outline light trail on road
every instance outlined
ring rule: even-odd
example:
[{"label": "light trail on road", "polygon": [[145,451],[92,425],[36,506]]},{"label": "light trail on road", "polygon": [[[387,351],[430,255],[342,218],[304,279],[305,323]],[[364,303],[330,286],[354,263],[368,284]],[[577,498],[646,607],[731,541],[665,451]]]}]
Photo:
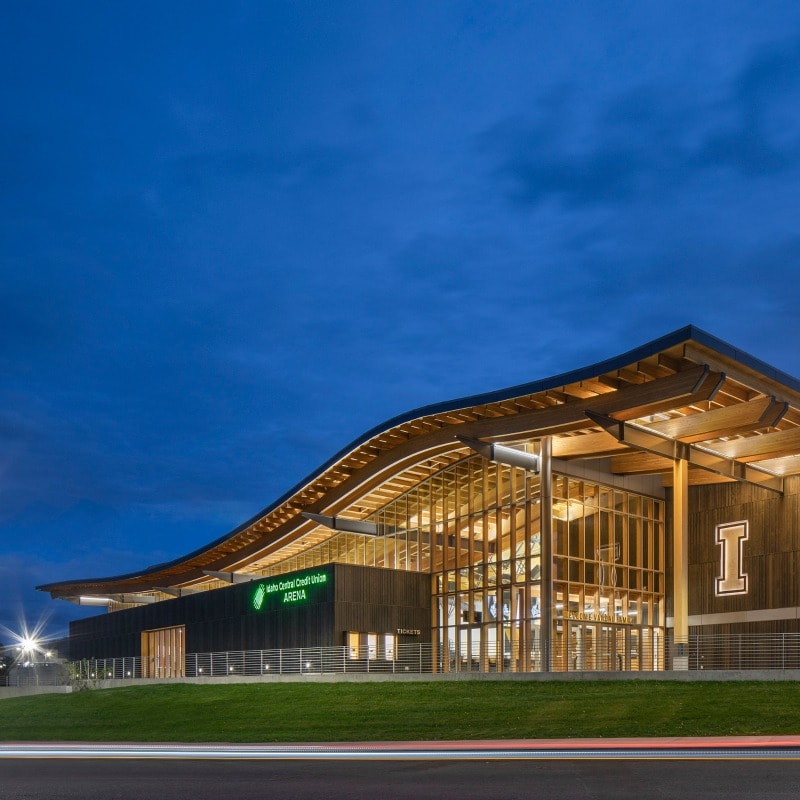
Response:
[{"label": "light trail on road", "polygon": [[744,737],[740,739],[705,740],[701,739],[558,741],[466,742],[308,744],[258,744],[236,745],[225,744],[49,743],[0,743],[0,759],[106,759],[297,760],[411,760],[415,761],[492,760],[748,760],[800,760],[800,737]]}]

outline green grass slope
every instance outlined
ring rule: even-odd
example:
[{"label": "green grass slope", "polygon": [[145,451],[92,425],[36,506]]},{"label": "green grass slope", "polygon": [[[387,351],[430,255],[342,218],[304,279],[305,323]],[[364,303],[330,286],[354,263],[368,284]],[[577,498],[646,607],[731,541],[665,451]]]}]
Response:
[{"label": "green grass slope", "polygon": [[192,685],[186,684],[141,686],[0,700],[0,741],[40,741],[275,742],[430,740],[457,739],[800,734],[800,684],[744,682],[526,682],[467,682]]}]

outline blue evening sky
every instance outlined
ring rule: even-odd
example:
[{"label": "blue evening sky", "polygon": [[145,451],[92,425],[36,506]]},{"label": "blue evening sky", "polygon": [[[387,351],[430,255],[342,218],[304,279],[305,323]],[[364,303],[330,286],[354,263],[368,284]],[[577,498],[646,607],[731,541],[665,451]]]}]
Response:
[{"label": "blue evening sky", "polygon": [[0,10],[0,624],[14,629],[49,612],[48,633],[64,633],[69,619],[92,613],[33,590],[40,583],[129,572],[194,550],[251,517],[365,430],[414,407],[533,380],[592,363],[692,323],[794,375],[800,375],[798,332],[800,241],[800,2],[415,2],[98,2],[24,1]]}]

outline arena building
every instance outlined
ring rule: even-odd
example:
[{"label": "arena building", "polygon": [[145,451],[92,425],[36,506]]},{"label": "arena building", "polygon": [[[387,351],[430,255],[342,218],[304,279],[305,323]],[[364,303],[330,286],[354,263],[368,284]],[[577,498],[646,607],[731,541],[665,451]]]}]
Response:
[{"label": "arena building", "polygon": [[[109,613],[73,622],[70,631],[71,658],[141,658],[143,675],[184,675],[188,653],[340,647],[345,657],[391,662],[405,643],[429,644],[424,670],[435,672],[642,670],[730,667],[733,636],[792,636],[800,629],[800,382],[696,328],[686,327],[620,356],[552,378],[414,410],[370,430],[278,500],[228,534],[183,557],[130,574],[59,582],[37,587],[57,598],[106,607]],[[707,645],[716,637],[728,644],[721,648]],[[763,666],[775,666],[765,651]]]}]

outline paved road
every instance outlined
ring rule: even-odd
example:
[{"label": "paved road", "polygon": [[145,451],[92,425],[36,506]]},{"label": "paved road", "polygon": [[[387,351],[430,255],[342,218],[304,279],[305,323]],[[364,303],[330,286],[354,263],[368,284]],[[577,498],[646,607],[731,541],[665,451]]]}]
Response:
[{"label": "paved road", "polygon": [[494,800],[514,800],[518,798],[545,798],[552,800],[674,798],[684,800],[737,800],[741,798],[797,798],[800,781],[800,762],[737,761],[565,760],[543,761],[327,761],[55,760],[20,760],[0,761],[0,793],[4,800],[84,800],[88,797],[106,800],[140,800],[159,797],[171,800],[209,800],[259,798],[290,800],[373,798],[380,800]]},{"label": "paved road", "polygon": [[652,798],[735,800],[742,798],[798,798],[800,781],[800,742],[785,738],[768,740],[665,740],[661,742],[515,742],[286,746],[267,747],[36,745],[0,745],[0,796],[4,800],[83,800],[88,797],[116,800],[163,798],[170,800],[213,800],[257,798],[296,799],[369,798],[396,800],[435,798],[439,800],[514,800],[518,798],[617,800]]}]

